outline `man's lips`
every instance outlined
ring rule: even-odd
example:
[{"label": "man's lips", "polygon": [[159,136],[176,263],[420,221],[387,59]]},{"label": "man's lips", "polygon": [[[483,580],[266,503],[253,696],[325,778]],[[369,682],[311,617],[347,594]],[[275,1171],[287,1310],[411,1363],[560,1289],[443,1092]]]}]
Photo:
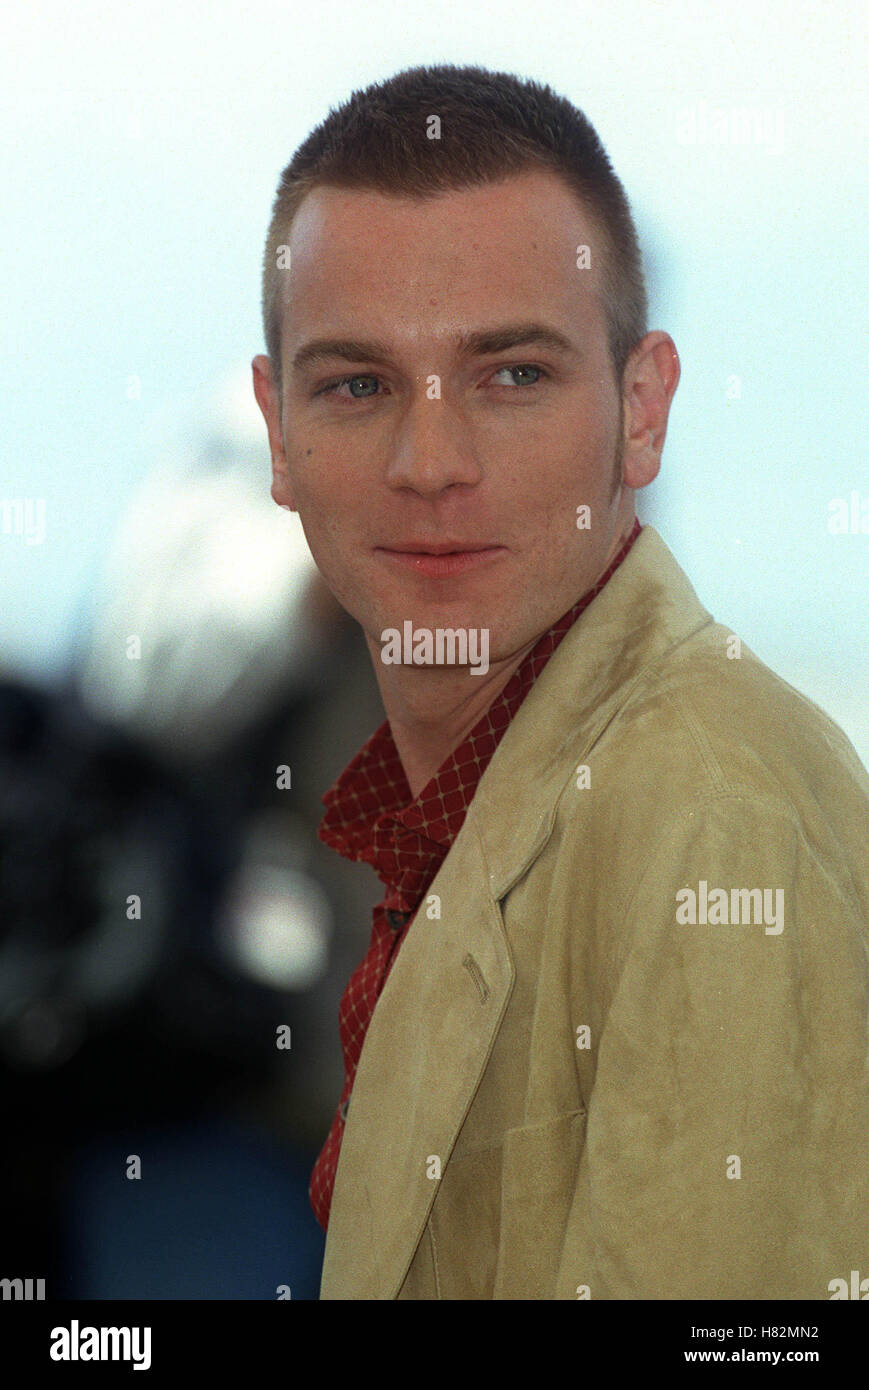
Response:
[{"label": "man's lips", "polygon": [[486,564],[506,552],[506,547],[485,543],[456,541],[438,542],[413,542],[407,541],[395,546],[377,546],[374,551],[383,555],[389,560],[431,577],[444,577]]},{"label": "man's lips", "polygon": [[399,542],[388,546],[374,547],[378,549],[384,549],[394,553],[420,553],[438,555],[450,553],[461,553],[499,548],[495,543],[454,540],[447,540],[442,542],[426,541],[415,541]]}]

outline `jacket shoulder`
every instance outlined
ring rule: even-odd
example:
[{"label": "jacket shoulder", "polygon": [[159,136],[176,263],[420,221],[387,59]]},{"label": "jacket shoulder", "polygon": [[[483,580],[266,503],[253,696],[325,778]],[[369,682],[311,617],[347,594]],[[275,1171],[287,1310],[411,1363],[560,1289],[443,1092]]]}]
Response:
[{"label": "jacket shoulder", "polygon": [[[822,862],[844,859],[865,864],[869,835],[869,778],[847,736],[822,709],[776,674],[727,628],[711,621],[659,657],[641,675],[586,757],[593,814],[590,830],[600,853],[616,845],[633,857],[649,844],[657,827],[696,815],[714,802],[719,818],[728,807],[736,833],[750,803],[752,826],[767,807],[771,824],[788,821]],[[583,817],[573,767],[559,801],[557,820],[568,837]]]}]

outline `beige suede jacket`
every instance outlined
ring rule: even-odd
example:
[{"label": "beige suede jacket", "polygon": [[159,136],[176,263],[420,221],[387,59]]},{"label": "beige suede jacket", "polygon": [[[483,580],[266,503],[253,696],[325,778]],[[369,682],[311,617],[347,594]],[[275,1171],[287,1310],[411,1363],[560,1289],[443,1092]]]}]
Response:
[{"label": "beige suede jacket", "polygon": [[322,1299],[832,1299],[841,1287],[869,1289],[869,779],[846,737],[821,710],[774,674],[707,613],[659,533],[647,525],[619,570],[564,638],[511,723],[476,791],[465,822],[410,928],[371,1021],[353,1091],[336,1178],[322,1277]]}]

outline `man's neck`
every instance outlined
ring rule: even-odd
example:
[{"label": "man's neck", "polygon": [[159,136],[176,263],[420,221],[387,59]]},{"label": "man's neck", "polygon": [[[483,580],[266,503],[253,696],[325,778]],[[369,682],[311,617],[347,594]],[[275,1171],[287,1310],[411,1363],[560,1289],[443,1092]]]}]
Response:
[{"label": "man's neck", "polygon": [[414,799],[433,778],[450,755],[464,740],[508,683],[511,677],[536,642],[537,638],[502,662],[491,664],[484,676],[472,675],[469,667],[429,668],[390,666],[387,672],[379,659],[380,649],[367,639],[391,732]]}]

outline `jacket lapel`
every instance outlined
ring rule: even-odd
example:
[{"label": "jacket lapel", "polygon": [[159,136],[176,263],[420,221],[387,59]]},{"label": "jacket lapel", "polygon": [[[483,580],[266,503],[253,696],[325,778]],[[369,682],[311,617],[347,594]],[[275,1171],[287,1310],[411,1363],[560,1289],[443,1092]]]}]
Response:
[{"label": "jacket lapel", "polygon": [[[397,1296],[423,1232],[439,1183],[426,1174],[432,1155],[444,1166],[478,1087],[511,992],[515,974],[500,913],[488,889],[489,872],[474,825],[466,820],[404,939],[369,1026],[351,1096],[332,1202],[321,1289],[323,1299],[391,1299]],[[440,899],[440,919],[427,916],[433,894]]]}]

